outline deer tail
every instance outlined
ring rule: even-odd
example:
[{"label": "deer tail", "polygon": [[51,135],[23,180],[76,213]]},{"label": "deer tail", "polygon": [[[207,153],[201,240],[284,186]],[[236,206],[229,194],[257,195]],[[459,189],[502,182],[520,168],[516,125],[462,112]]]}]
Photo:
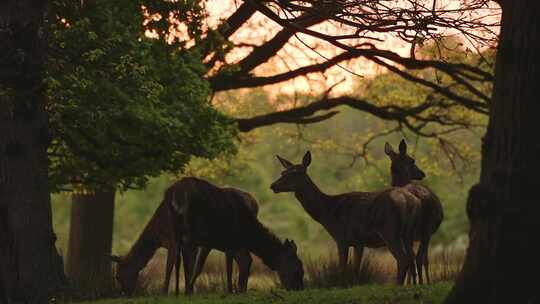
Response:
[{"label": "deer tail", "polygon": [[419,220],[420,205],[420,201],[415,197],[407,197],[407,203],[403,209],[402,219],[403,229],[402,233],[412,238],[414,237],[415,229],[417,225],[417,221]]}]

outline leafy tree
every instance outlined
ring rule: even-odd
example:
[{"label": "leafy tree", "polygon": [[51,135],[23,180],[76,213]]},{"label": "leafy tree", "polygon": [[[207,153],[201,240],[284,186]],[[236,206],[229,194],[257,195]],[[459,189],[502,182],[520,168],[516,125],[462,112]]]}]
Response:
[{"label": "leafy tree", "polygon": [[[181,43],[169,43],[164,39],[152,39],[145,36],[145,17],[141,9],[145,2],[95,0],[81,7],[74,3],[61,1],[55,2],[56,21],[51,27],[50,49],[54,52],[49,61],[45,82],[49,101],[48,111],[53,140],[49,148],[49,181],[54,191],[74,190],[70,236],[66,268],[68,276],[79,288],[101,290],[110,285],[110,263],[103,257],[111,251],[114,197],[116,188],[123,190],[143,187],[149,178],[165,172],[179,173],[192,156],[212,158],[221,153],[234,151],[233,138],[235,131],[232,121],[216,110],[208,102],[210,90],[208,83],[201,76],[206,72],[197,52],[184,50]],[[186,7],[182,5],[162,8],[176,10],[187,9],[196,15],[199,8],[197,1]],[[199,24],[198,17],[186,23],[192,25],[192,32],[196,34]],[[151,29],[160,28],[151,24]]]}]

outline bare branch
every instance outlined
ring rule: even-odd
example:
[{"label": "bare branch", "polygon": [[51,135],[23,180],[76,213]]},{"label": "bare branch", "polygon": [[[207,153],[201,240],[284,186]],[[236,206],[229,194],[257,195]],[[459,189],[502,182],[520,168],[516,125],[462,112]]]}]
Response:
[{"label": "bare branch", "polygon": [[354,54],[349,52],[344,52],[324,62],[303,67],[283,73],[265,77],[258,77],[247,74],[241,72],[235,73],[232,75],[221,75],[219,74],[208,79],[214,91],[221,91],[242,88],[247,88],[256,87],[283,82],[301,76],[313,73],[323,72],[341,62],[358,57]]}]

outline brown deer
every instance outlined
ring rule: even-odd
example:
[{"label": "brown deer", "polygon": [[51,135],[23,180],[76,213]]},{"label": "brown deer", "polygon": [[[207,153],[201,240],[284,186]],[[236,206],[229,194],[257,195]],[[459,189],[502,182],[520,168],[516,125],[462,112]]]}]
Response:
[{"label": "brown deer", "polygon": [[347,264],[348,247],[354,247],[359,254],[355,263],[360,263],[361,254],[364,247],[375,248],[386,246],[397,261],[397,284],[403,284],[406,272],[410,270],[415,278],[412,251],[411,231],[414,226],[419,203],[415,197],[408,193],[397,188],[392,188],[377,192],[353,192],[336,195],[329,195],[322,192],[311,179],[307,173],[307,169],[311,162],[311,155],[309,150],[304,156],[301,164],[295,165],[280,156],[276,156],[285,169],[278,180],[271,184],[271,188],[275,193],[284,192],[293,192],[308,214],[325,228],[337,244],[340,267],[344,270]]},{"label": "brown deer", "polygon": [[390,144],[385,143],[384,151],[389,157],[391,161],[391,166],[392,186],[401,188],[411,193],[421,201],[421,210],[415,231],[414,239],[420,241],[420,245],[416,254],[416,261],[419,283],[423,284],[422,268],[425,271],[427,283],[430,283],[428,250],[431,237],[438,229],[443,219],[443,211],[441,203],[438,197],[426,186],[413,182],[413,180],[421,180],[425,177],[425,173],[417,167],[414,159],[407,154],[407,146],[404,140],[400,141],[398,154],[394,151]]},{"label": "brown deer", "polygon": [[249,208],[237,196],[233,196],[229,192],[206,181],[191,177],[186,177],[177,182],[167,189],[165,196],[171,207],[177,215],[176,230],[182,245],[213,248],[223,251],[236,251],[246,249],[261,258],[264,264],[278,273],[279,278],[284,288],[294,290],[303,289],[303,277],[304,273],[302,263],[298,257],[296,244],[292,241],[287,240],[283,243],[260,222]]},{"label": "brown deer", "polygon": [[186,285],[186,294],[192,293],[192,288],[187,284],[193,270],[193,264],[196,248],[180,248],[176,240],[173,227],[173,217],[167,205],[162,202],[158,207],[140,235],[128,253],[124,256],[109,256],[113,262],[117,262],[117,267],[116,278],[122,290],[125,294],[130,295],[134,293],[140,270],[144,268],[155,253],[158,248],[163,247],[167,249],[166,275],[162,292],[167,293],[169,285],[172,268],[176,265],[176,293],[178,293],[178,279],[179,267],[182,253],[184,260],[184,273]]},{"label": "brown deer", "polygon": [[[172,269],[176,268],[175,294],[179,294],[179,270],[182,254],[184,261],[185,293],[191,295],[196,278],[201,272],[206,259],[211,249],[207,248],[199,248],[200,257],[194,266],[197,248],[187,246],[179,247],[174,231],[174,220],[176,219],[164,202],[162,202],[129,252],[125,257],[109,256],[112,260],[118,263],[117,270],[117,278],[123,292],[129,295],[134,292],[139,273],[146,265],[157,249],[162,247],[167,249],[165,280],[162,291],[165,295],[168,291]],[[245,249],[235,253],[226,251],[227,282],[228,291],[232,294],[232,263],[233,257],[239,266],[239,285],[241,293],[247,290],[247,279],[252,261],[250,254]],[[227,188],[226,191],[230,192],[244,202],[256,216],[258,210],[258,205],[254,198],[247,193],[233,188]],[[194,270],[195,274],[191,275]]]},{"label": "brown deer", "polygon": [[[252,259],[249,251],[244,249],[237,252],[225,252],[226,258],[227,288],[229,293],[233,293],[232,274],[232,264],[233,258],[236,260],[239,268],[239,275],[238,282],[239,292],[246,293],[251,263],[252,265]],[[250,194],[244,191],[230,187],[226,187],[222,189],[234,196],[235,195],[250,209],[256,217],[258,213],[258,204],[255,198]],[[200,247],[196,260],[195,271],[192,277],[192,286],[202,271],[205,261],[211,250],[211,248],[205,247]]]}]

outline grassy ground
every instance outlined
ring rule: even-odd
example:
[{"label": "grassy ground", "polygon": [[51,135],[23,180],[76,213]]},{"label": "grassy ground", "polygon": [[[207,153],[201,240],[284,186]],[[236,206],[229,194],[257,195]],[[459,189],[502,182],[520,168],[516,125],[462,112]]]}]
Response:
[{"label": "grassy ground", "polygon": [[381,303],[441,303],[445,296],[449,291],[452,285],[450,282],[441,282],[429,285],[396,287],[395,285],[368,285],[344,289],[308,289],[298,292],[290,292],[280,289],[276,289],[260,291],[250,291],[246,294],[242,295],[229,295],[216,293],[210,294],[197,295],[187,298],[184,295],[177,298],[173,296],[164,297],[152,296],[148,297],[108,299],[84,303],[103,304],[125,303],[136,304],[154,304],[181,303],[199,304],[216,303],[229,304],[236,303],[240,304],[245,303],[253,304],[260,303],[290,303],[315,304],[322,303],[326,304],[363,303],[370,303],[374,304]]}]

